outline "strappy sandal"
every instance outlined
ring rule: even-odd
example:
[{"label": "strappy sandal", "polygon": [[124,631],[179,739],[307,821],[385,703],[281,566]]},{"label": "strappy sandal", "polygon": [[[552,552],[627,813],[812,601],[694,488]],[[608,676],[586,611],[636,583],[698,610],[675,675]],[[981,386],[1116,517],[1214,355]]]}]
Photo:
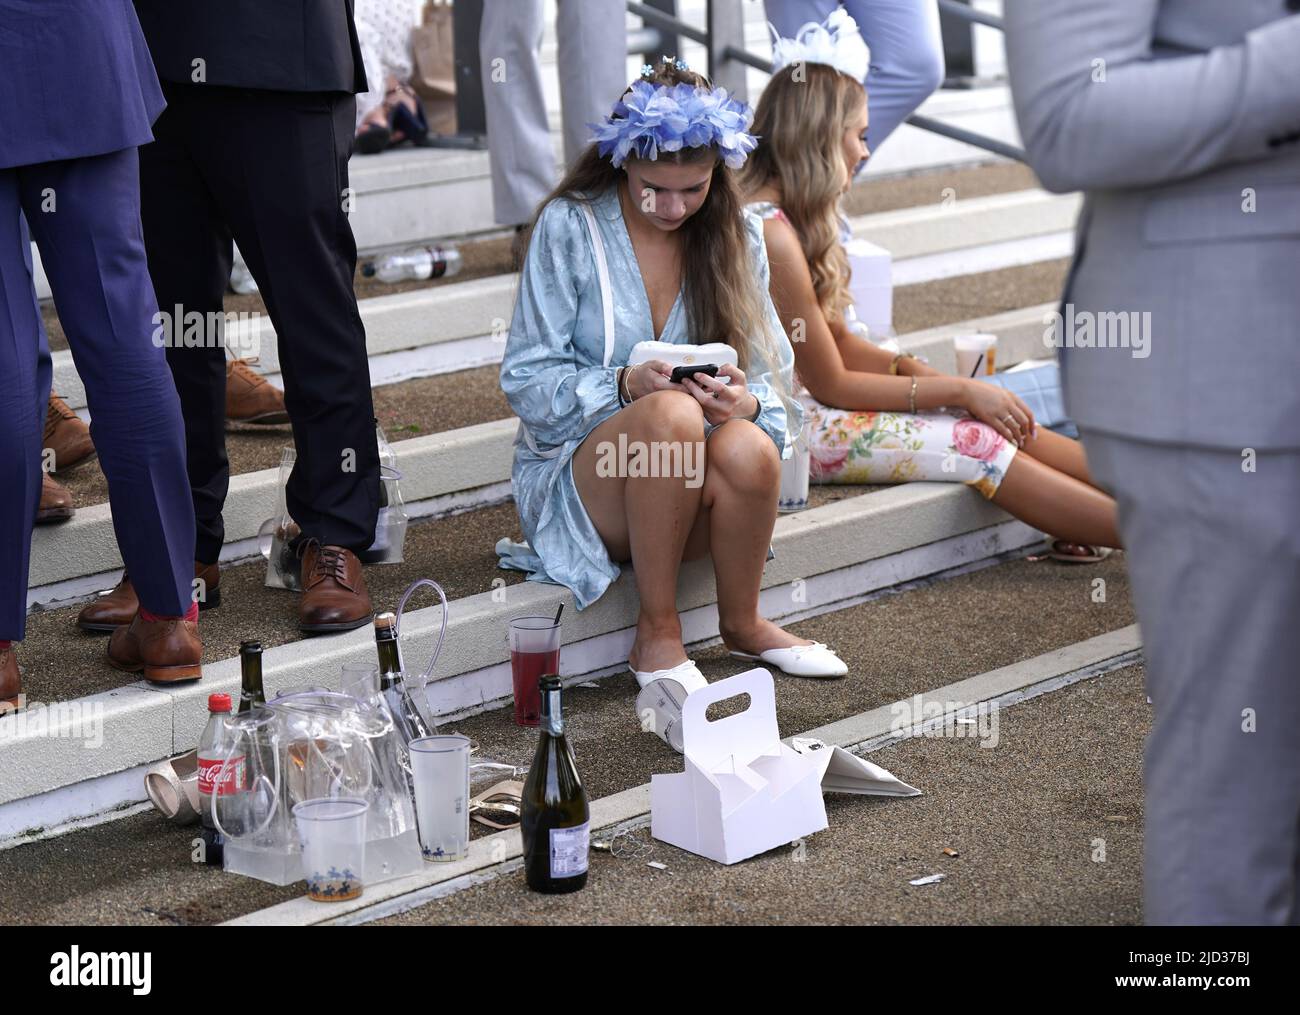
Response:
[{"label": "strappy sandal", "polygon": [[[517,780],[509,780],[497,783],[470,799],[470,815],[472,820],[486,826],[500,830],[510,829],[518,826],[521,818],[524,783]],[[502,815],[511,815],[514,819],[503,823],[496,818]]]},{"label": "strappy sandal", "polygon": [[1088,544],[1075,543],[1063,540],[1053,540],[1046,555],[1049,559],[1068,564],[1088,564],[1097,563],[1103,560],[1113,552],[1110,548],[1093,546]]}]

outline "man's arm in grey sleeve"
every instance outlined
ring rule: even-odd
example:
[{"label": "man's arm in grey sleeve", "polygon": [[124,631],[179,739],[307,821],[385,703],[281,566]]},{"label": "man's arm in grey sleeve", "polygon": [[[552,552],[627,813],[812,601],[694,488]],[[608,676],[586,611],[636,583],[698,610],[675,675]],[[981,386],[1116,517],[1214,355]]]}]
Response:
[{"label": "man's arm in grey sleeve", "polygon": [[1139,187],[1196,175],[1219,166],[1293,150],[1300,127],[1300,14],[1283,18],[1248,33],[1243,41],[1196,54],[1155,60],[1149,59],[1161,0],[1006,0],[1008,66],[1017,116],[1030,161],[1045,186],[1052,191]]}]

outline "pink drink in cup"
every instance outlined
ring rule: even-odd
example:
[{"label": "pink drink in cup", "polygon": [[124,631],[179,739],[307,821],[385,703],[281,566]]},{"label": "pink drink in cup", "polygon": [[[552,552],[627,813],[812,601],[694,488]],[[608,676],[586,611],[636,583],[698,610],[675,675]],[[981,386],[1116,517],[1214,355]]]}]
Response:
[{"label": "pink drink in cup", "polygon": [[538,682],[544,674],[559,674],[560,626],[552,617],[518,617],[510,622],[509,636],[515,710],[514,718],[517,725],[535,727],[540,723],[541,698]]}]

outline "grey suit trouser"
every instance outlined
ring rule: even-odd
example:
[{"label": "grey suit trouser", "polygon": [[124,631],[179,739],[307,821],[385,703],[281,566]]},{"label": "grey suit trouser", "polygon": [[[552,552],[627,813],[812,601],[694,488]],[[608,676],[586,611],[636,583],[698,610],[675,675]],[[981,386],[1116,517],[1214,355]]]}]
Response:
[{"label": "grey suit trouser", "polygon": [[[480,54],[488,139],[492,171],[495,221],[501,225],[516,225],[529,221],[556,183],[555,160],[548,125],[539,55],[544,26],[542,0],[485,0],[480,30]],[[563,123],[565,162],[570,165],[588,144],[589,123],[603,121],[628,85],[626,8],[623,0],[558,0],[556,26],[558,71]]]},{"label": "grey suit trouser", "polygon": [[1146,747],[1144,897],[1147,924],[1295,924],[1300,921],[1300,524],[1300,451],[1257,452],[1252,463],[1246,450],[1211,449],[1152,443],[1084,432],[1089,467],[1100,484],[1115,493],[1144,648],[1148,692],[1153,701],[1153,728]]}]

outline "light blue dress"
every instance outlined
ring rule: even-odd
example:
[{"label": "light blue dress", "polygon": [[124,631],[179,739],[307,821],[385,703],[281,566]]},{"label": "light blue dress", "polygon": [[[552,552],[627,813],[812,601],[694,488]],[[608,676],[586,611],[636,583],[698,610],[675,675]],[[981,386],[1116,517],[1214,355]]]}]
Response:
[{"label": "light blue dress", "polygon": [[[570,589],[580,610],[599,598],[620,573],[583,506],[572,475],[571,459],[590,432],[620,409],[615,376],[638,342],[655,340],[649,301],[614,187],[594,200],[592,208],[605,249],[614,301],[614,350],[609,366],[604,366],[604,316],[595,256],[585,215],[577,203],[560,197],[547,205],[538,219],[522,270],[520,287],[500,373],[502,390],[542,453],[561,448],[554,458],[537,454],[517,439],[511,485],[527,545],[504,539],[496,544],[501,566],[529,572],[529,579],[559,583]],[[787,458],[787,413],[767,373],[747,377],[747,386],[762,405],[756,421]],[[754,265],[763,294],[768,293],[769,271],[760,218],[746,211],[745,220]],[[794,355],[770,298],[765,296],[786,390],[791,390]],[[687,311],[680,292],[658,341],[688,344]],[[802,419],[789,428],[797,434]]]}]

